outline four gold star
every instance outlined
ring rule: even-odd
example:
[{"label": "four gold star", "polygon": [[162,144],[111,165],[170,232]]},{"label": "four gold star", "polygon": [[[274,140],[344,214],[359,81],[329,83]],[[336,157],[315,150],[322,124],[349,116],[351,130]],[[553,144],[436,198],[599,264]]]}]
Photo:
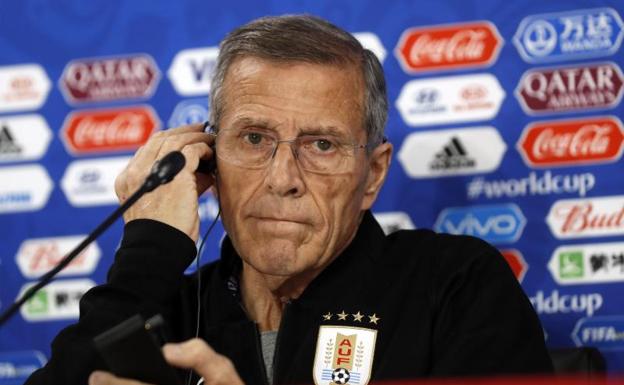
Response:
[{"label": "four gold star", "polygon": [[375,313],[371,316],[369,316],[370,322],[371,323],[377,324],[377,322],[381,319],[375,315],[377,314]]}]

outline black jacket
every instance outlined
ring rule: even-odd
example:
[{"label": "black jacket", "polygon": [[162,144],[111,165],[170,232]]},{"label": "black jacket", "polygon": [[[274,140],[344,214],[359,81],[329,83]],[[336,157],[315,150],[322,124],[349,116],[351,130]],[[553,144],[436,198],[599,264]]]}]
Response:
[{"label": "black jacket", "polygon": [[[367,212],[352,244],[310,284],[299,298],[287,305],[280,324],[274,360],[274,380],[276,384],[295,383],[314,383],[312,374],[320,326],[353,326],[377,331],[371,380],[413,378],[427,376],[448,376],[548,372],[551,368],[538,318],[506,263],[495,248],[476,238],[438,234],[427,230],[402,231],[386,236],[371,214]],[[167,225],[149,220],[136,220],[126,225],[123,240],[105,284],[92,289],[81,299],[79,323],[63,330],[52,343],[52,357],[46,366],[32,375],[26,384],[83,384],[95,368],[105,368],[93,349],[91,339],[96,335],[138,312],[147,317],[160,312],[165,318],[175,341],[194,337],[197,310],[196,301],[197,279],[193,276],[184,276],[183,272],[195,256],[195,245],[186,235]],[[201,312],[200,335],[217,351],[231,359],[242,379],[248,384],[266,383],[258,329],[253,321],[249,320],[239,301],[237,278],[242,264],[227,237],[223,243],[221,260],[204,266],[201,272]]]}]

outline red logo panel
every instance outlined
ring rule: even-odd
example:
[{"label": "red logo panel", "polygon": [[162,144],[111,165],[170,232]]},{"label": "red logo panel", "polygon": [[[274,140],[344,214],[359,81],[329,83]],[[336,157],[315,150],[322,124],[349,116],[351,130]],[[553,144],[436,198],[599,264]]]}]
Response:
[{"label": "red logo panel", "polygon": [[133,106],[128,107],[109,109],[79,111],[71,113],[67,118],[62,130],[62,136],[70,152],[77,154],[84,154],[126,151],[133,150],[144,144],[152,133],[159,128],[159,121],[151,106]]},{"label": "red logo panel", "polygon": [[522,281],[528,269],[528,265],[519,251],[514,249],[510,249],[506,250],[499,250],[509,265],[512,271],[519,282],[523,282]]},{"label": "red logo panel", "polygon": [[502,39],[494,24],[487,21],[474,22],[413,28],[407,30],[403,33],[395,50],[396,55],[404,70],[409,73],[415,73],[429,71],[460,69],[474,67],[485,67],[491,65],[496,59],[503,43]]},{"label": "red logo panel", "polygon": [[588,118],[569,120],[543,121],[528,125],[525,129],[517,145],[518,149],[528,164],[535,167],[566,166],[610,162],[619,159],[622,153],[622,146],[624,138],[621,122],[615,116]]}]

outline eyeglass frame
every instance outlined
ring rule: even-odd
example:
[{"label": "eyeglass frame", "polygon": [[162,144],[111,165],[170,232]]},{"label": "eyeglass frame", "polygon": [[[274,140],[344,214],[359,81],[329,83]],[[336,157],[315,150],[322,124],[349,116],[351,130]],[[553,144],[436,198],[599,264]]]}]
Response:
[{"label": "eyeglass frame", "polygon": [[[292,139],[276,140],[271,156],[267,158],[267,163],[263,166],[258,168],[264,168],[270,163],[270,159],[274,158],[280,143],[288,143],[295,158],[299,165],[299,155],[296,149],[291,145],[300,139],[296,137]],[[211,135],[215,136],[215,142],[211,146],[215,157],[217,156],[216,149],[216,138],[219,132],[217,126],[213,124],[209,121],[205,121],[202,125],[202,131]],[[375,144],[373,143],[359,144],[350,143],[342,145],[352,146],[355,149],[366,148],[368,149],[373,148],[381,144],[387,143],[388,139],[384,136],[379,144]],[[306,171],[322,173],[321,171],[307,170]]]}]

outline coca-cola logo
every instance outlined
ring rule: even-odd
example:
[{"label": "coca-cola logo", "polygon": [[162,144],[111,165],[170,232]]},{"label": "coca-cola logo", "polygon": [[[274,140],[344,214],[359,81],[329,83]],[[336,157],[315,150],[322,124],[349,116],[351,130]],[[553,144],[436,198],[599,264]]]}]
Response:
[{"label": "coca-cola logo", "polygon": [[135,106],[129,107],[75,112],[70,114],[66,120],[62,130],[62,136],[69,151],[78,154],[133,150],[144,144],[152,133],[159,128],[159,121],[151,106]]},{"label": "coca-cola logo", "polygon": [[485,67],[491,65],[496,59],[502,45],[503,41],[495,25],[487,21],[474,22],[446,25],[421,27],[408,29],[403,33],[395,50],[395,54],[405,71],[410,73],[448,69],[455,69],[471,67]]},{"label": "coca-cola logo", "polygon": [[145,98],[151,96],[160,78],[160,71],[151,56],[142,54],[133,56],[89,59],[83,59],[70,62],[65,68],[60,81],[61,89],[69,103],[93,102],[135,98]]},{"label": "coca-cola logo", "polygon": [[529,114],[600,108],[610,108],[618,105],[621,99],[624,78],[620,69],[615,63],[596,63],[541,69],[532,69],[524,73],[515,91],[516,97],[525,111]]},{"label": "coca-cola logo", "polygon": [[538,122],[526,127],[517,145],[518,149],[528,164],[535,167],[566,166],[610,162],[620,159],[624,137],[621,122],[616,117],[608,116],[582,119]]},{"label": "coca-cola logo", "polygon": [[560,200],[554,203],[548,214],[547,221],[554,235],[558,238],[574,238],[596,236],[619,235],[624,235],[624,196],[612,196],[587,199]]}]

